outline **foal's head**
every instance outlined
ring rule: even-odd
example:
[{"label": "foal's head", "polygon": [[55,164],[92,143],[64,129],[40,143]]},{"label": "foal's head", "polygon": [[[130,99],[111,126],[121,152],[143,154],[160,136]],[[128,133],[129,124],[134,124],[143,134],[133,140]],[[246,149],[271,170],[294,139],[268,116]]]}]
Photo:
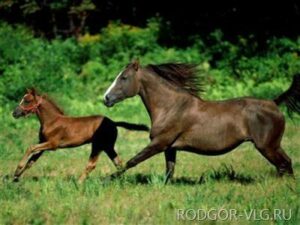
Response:
[{"label": "foal's head", "polygon": [[137,73],[139,69],[139,62],[136,60],[130,64],[122,71],[119,74],[111,85],[107,90],[104,95],[104,104],[109,107],[113,106],[115,103],[119,102],[124,99],[127,98],[135,96],[139,92],[140,88],[140,84],[139,79],[137,75]]},{"label": "foal's head", "polygon": [[37,111],[42,102],[42,97],[37,95],[36,91],[32,88],[33,89],[28,89],[27,92],[23,97],[19,104],[12,113],[14,118],[17,118],[26,116],[32,113],[38,112]]}]

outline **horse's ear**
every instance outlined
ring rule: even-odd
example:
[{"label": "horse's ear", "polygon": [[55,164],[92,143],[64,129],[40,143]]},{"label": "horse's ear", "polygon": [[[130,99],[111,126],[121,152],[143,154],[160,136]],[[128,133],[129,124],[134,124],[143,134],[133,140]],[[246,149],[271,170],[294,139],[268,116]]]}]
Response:
[{"label": "horse's ear", "polygon": [[140,59],[134,59],[132,62],[132,64],[133,68],[137,71],[138,70],[140,65],[139,60]]}]

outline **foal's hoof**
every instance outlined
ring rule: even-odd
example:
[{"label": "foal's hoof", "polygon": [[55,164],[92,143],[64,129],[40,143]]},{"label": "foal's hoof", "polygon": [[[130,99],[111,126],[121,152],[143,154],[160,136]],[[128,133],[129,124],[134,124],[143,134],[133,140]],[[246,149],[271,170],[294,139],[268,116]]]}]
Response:
[{"label": "foal's hoof", "polygon": [[15,176],[14,175],[13,182],[19,182],[19,177]]},{"label": "foal's hoof", "polygon": [[81,185],[82,184],[83,184],[86,179],[87,178],[79,178],[77,182],[77,183]]}]

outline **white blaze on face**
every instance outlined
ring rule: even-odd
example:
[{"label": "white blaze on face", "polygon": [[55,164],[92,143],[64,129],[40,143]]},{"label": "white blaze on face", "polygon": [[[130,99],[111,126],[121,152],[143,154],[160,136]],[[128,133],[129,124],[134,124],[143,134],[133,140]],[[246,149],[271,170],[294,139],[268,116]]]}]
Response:
[{"label": "white blaze on face", "polygon": [[121,75],[123,72],[122,70],[115,79],[111,85],[107,90],[104,95],[104,100],[109,93],[114,87],[116,84],[118,79]]},{"label": "white blaze on face", "polygon": [[22,99],[19,104],[20,105],[22,105],[24,101],[24,99]]},{"label": "white blaze on face", "polygon": [[19,104],[20,105],[22,105],[24,101],[24,99],[27,95],[28,94],[24,95]]}]

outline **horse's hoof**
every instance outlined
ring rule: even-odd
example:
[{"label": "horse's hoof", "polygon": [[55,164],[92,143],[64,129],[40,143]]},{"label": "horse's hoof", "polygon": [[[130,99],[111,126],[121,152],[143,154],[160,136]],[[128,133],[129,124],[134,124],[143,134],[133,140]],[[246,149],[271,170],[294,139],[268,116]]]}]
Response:
[{"label": "horse's hoof", "polygon": [[111,176],[108,176],[104,177],[104,178],[101,182],[104,184],[109,183],[111,180],[112,182],[112,180]]},{"label": "horse's hoof", "polygon": [[109,182],[121,176],[126,171],[118,171],[114,173],[106,177],[105,177],[103,181],[105,182],[103,183]]},{"label": "horse's hoof", "polygon": [[114,179],[119,177],[123,175],[125,171],[126,170],[121,170],[119,171],[118,171],[110,175],[111,179]]}]

